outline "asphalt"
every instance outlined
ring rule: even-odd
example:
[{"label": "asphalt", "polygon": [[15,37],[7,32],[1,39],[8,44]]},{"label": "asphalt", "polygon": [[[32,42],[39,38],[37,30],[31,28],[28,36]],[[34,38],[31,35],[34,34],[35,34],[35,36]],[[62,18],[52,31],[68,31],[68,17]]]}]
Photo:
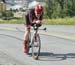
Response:
[{"label": "asphalt", "polygon": [[12,57],[8,55],[0,50],[0,65],[24,65],[22,63],[16,60]]},{"label": "asphalt", "polygon": [[[52,26],[47,26],[43,25],[45,26],[41,27],[41,29],[45,27],[48,29],[45,31],[39,30],[42,32],[38,32],[43,35],[56,37],[61,38],[67,39],[70,40],[75,41],[75,26],[68,26],[66,27],[70,27],[69,28],[63,29],[64,28],[65,28],[65,26],[61,26],[62,28],[62,31],[59,25],[58,27],[56,26],[55,25],[53,29]],[[11,55],[7,55],[4,51],[3,53],[3,49],[1,47],[0,50],[0,65],[26,65],[24,64],[10,56]],[[24,32],[24,27],[22,23],[22,25],[14,24],[16,25],[12,24],[12,27],[9,23],[8,25],[6,24],[0,24],[0,30],[16,31],[23,32]],[[21,39],[19,36],[18,39],[22,40],[24,39]],[[10,35],[12,34],[7,34]],[[32,32],[33,32],[33,31],[32,30]],[[1,34],[2,34],[2,33],[1,32]]]},{"label": "asphalt", "polygon": [[[52,36],[62,38],[71,40],[75,40],[75,26],[72,26],[70,25],[71,26],[67,25],[69,26],[61,25],[63,26],[59,25],[46,25],[48,26],[44,25],[41,27],[40,28],[40,32],[39,33],[43,35]],[[24,32],[24,25],[23,24],[17,25],[19,24],[0,24],[0,30],[4,30],[15,31]],[[41,30],[44,28],[48,29],[45,31]],[[32,32],[33,32],[33,31],[32,30]]]}]

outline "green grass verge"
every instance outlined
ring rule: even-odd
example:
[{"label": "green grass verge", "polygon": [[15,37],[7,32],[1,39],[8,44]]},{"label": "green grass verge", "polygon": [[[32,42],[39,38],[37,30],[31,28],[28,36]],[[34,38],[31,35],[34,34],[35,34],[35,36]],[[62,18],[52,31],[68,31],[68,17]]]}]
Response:
[{"label": "green grass verge", "polygon": [[63,18],[55,19],[44,19],[43,22],[44,24],[51,25],[75,25],[75,17],[70,18],[68,17],[69,18],[65,18],[61,19]]},{"label": "green grass verge", "polygon": [[6,20],[0,19],[0,24],[22,24],[23,23],[23,19],[22,18],[18,18],[16,19]]},{"label": "green grass verge", "polygon": [[[62,18],[56,19],[43,19],[43,24],[52,25],[75,25],[75,17],[69,18],[68,16],[67,18],[63,18],[62,20]],[[22,18],[17,18],[19,19],[6,20],[4,20],[0,19],[0,24],[4,24],[2,23],[7,24],[9,24],[7,23],[12,24],[23,24],[24,23]]]}]

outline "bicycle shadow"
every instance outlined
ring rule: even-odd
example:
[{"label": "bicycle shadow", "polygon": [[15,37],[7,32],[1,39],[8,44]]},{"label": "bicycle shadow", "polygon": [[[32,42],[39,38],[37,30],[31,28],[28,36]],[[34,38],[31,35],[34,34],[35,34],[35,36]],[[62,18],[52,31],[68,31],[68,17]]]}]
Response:
[{"label": "bicycle shadow", "polygon": [[70,58],[75,58],[75,53],[71,53],[63,54],[57,54],[46,52],[41,52],[39,57],[39,61],[59,61],[66,60]]}]

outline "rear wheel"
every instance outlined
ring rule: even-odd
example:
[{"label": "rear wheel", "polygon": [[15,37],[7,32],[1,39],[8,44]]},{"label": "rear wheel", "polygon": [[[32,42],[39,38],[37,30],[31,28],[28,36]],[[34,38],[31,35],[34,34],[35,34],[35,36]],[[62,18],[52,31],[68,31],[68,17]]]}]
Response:
[{"label": "rear wheel", "polygon": [[33,37],[32,42],[32,57],[37,60],[38,60],[38,58],[40,54],[41,43],[39,34],[35,34]]}]

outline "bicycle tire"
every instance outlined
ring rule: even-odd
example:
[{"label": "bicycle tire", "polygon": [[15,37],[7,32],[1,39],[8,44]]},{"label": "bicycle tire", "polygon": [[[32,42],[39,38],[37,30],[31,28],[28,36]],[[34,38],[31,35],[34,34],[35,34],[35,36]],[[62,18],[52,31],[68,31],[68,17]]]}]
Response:
[{"label": "bicycle tire", "polygon": [[[32,41],[32,57],[36,60],[38,60],[40,54],[41,42],[39,34],[34,34]],[[35,36],[38,38],[38,43],[37,41],[38,47],[39,47],[37,52],[34,51],[35,43]],[[36,36],[36,35],[37,35],[38,36]]]}]

